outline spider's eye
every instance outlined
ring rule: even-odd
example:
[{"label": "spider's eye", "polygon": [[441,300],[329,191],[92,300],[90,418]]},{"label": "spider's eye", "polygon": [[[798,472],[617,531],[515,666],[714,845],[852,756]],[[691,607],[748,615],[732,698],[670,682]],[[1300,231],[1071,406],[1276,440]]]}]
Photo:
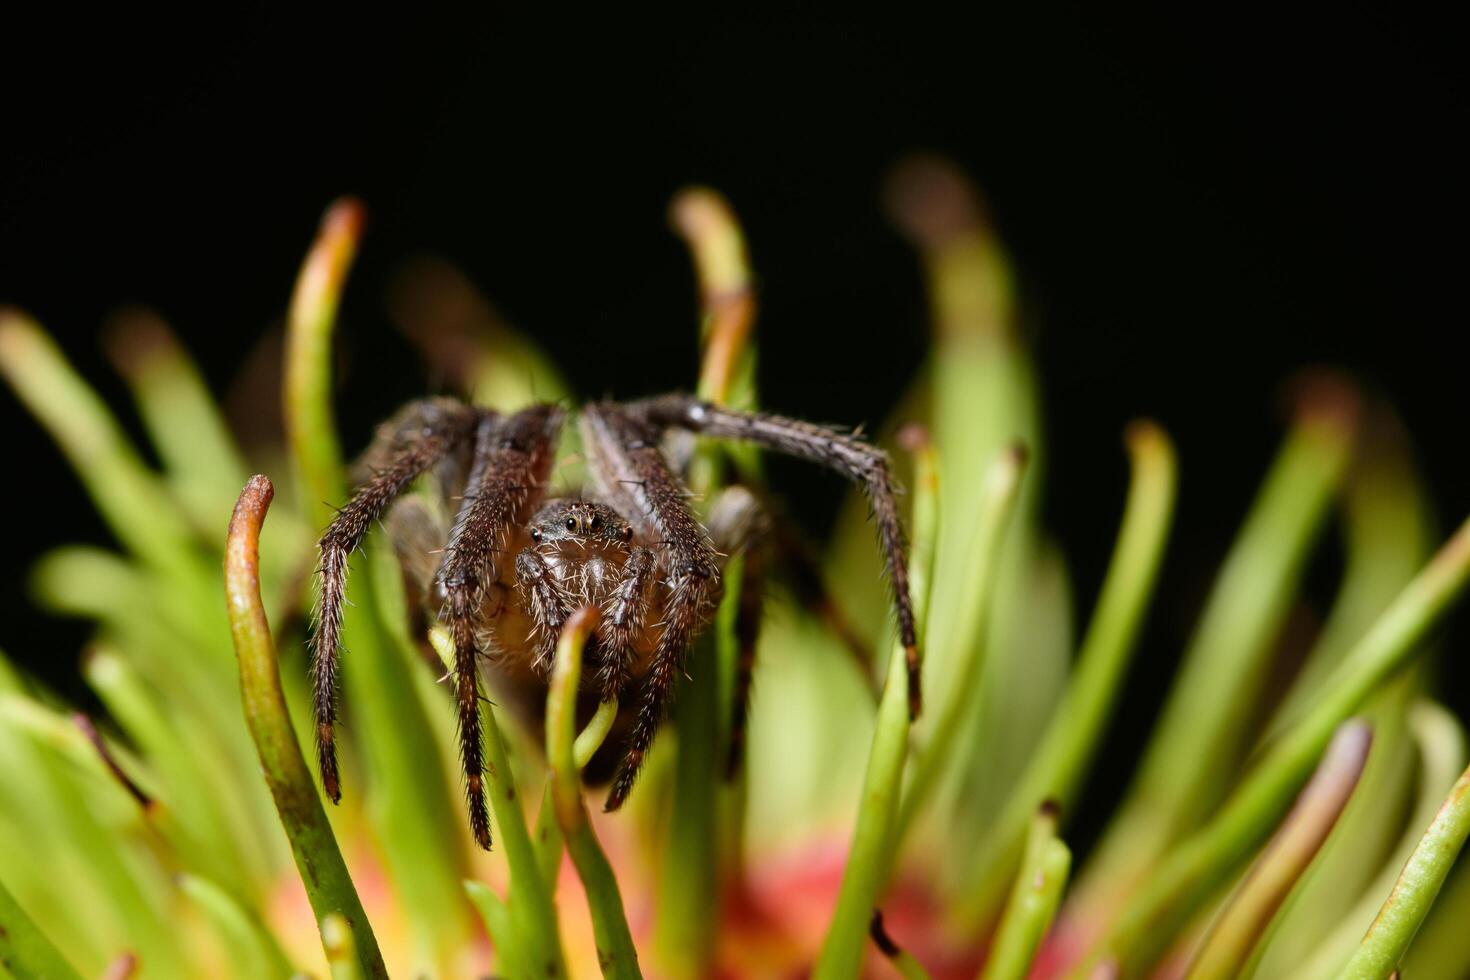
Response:
[{"label": "spider's eye", "polygon": [[568,517],[565,522],[565,526],[568,531],[575,531],[577,526],[576,518]]},{"label": "spider's eye", "polygon": [[531,538],[535,541],[540,541],[542,536],[540,529],[533,528],[531,531]]},{"label": "spider's eye", "polygon": [[590,529],[595,532],[601,528],[601,520],[600,516],[593,515],[590,524]]},{"label": "spider's eye", "polygon": [[633,533],[631,526],[622,528],[621,536],[624,541],[629,541],[632,539]]}]

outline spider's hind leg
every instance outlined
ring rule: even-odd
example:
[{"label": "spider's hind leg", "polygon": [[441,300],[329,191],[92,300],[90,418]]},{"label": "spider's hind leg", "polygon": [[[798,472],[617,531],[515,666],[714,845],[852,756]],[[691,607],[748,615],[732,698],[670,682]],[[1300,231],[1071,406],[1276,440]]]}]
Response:
[{"label": "spider's hind leg", "polygon": [[744,756],[751,684],[760,626],[764,610],[765,590],[772,533],[772,519],[754,493],[745,487],[737,485],[723,490],[711,505],[708,524],[711,535],[726,564],[731,557],[742,556],[743,562],[733,630],[738,647],[734,680],[728,753],[725,763],[725,778],[732,778],[738,771]]},{"label": "spider's hind leg", "polygon": [[914,616],[909,591],[904,538],[887,454],[855,437],[812,423],[776,415],[735,411],[685,395],[673,394],[633,403],[624,410],[655,429],[678,428],[712,437],[749,442],[788,455],[806,459],[833,469],[859,484],[868,496],[892,591],[900,638],[905,650],[909,672],[910,714],[916,717],[920,709],[919,660]]},{"label": "spider's hind leg", "polygon": [[337,663],[349,555],[358,548],[369,528],[417,477],[455,452],[472,436],[482,412],[451,399],[428,399],[408,404],[380,427],[356,470],[366,474],[353,495],[326,530],[319,541],[319,597],[310,646],[313,676],[313,696],[319,769],[326,794],[335,802],[341,798],[335,746]]}]

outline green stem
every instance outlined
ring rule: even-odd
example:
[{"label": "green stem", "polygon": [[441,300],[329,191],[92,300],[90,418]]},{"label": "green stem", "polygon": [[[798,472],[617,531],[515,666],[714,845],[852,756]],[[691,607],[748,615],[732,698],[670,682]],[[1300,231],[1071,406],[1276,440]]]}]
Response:
[{"label": "green stem", "polygon": [[[720,809],[720,759],[727,746],[728,690],[722,688],[724,660],[719,654],[729,651],[729,614],[741,591],[742,562],[733,560],[723,571],[725,593],[713,629],[706,632],[688,658],[696,666],[678,693],[670,726],[676,734],[671,815],[668,825],[668,844],[657,871],[659,881],[652,954],[660,972],[672,978],[706,977],[714,967],[721,896],[720,844],[723,832],[738,838],[739,829],[720,826],[724,815],[740,816],[739,812]],[[697,397],[719,404],[755,408],[755,347],[750,343],[756,311],[743,235],[729,204],[713,190],[694,188],[678,192],[670,205],[670,221],[692,254],[701,294],[701,364]],[[705,441],[690,462],[687,483],[696,496],[712,500],[725,481],[728,459],[740,472],[759,474],[755,447],[715,444]]]},{"label": "green stem", "polygon": [[1283,903],[1312,862],[1350,800],[1365,767],[1373,739],[1371,726],[1362,720],[1346,722],[1338,730],[1310,782],[1304,788],[1292,810],[1211,927],[1189,969],[1187,980],[1224,980],[1245,975],[1254,952]]},{"label": "green stem", "polygon": [[[937,688],[928,735],[915,750],[913,771],[904,792],[896,830],[900,838],[926,800],[951,759],[956,737],[978,690],[984,663],[984,643],[970,644],[942,685],[933,684],[933,671],[928,672],[931,688]],[[978,506],[980,515],[966,576],[972,601],[958,628],[967,635],[983,636],[991,605],[988,597],[993,593],[999,562],[1027,459],[1025,449],[1013,445],[989,465]],[[917,480],[922,486],[922,475],[916,473]]]},{"label": "green stem", "polygon": [[[838,898],[814,974],[820,980],[832,980],[859,975],[872,915],[887,877],[898,838],[898,809],[910,733],[909,698],[906,656],[903,647],[896,642],[890,654],[886,679],[879,705],[853,838]],[[911,429],[908,441],[915,460],[913,544],[909,565],[911,597],[918,625],[926,622],[938,523],[937,505],[939,486],[934,450],[920,429]],[[1012,496],[1003,492],[981,502],[986,512],[1007,510]],[[986,602],[989,596],[978,595],[976,602]]]},{"label": "green stem", "polygon": [[1071,851],[1057,836],[1058,809],[1054,803],[1045,802],[1034,812],[1025,845],[1025,852],[999,925],[985,966],[980,975],[981,980],[1023,980],[1029,973],[1037,952],[1055,916],[1071,868]]},{"label": "green stem", "polygon": [[[366,573],[345,612],[342,633],[344,687],[358,721],[359,741],[376,794],[369,813],[394,884],[402,894],[418,960],[440,972],[448,970],[469,932],[469,912],[458,888],[464,875],[463,850],[445,843],[455,839],[453,794],[439,767],[424,764],[440,752],[408,671],[419,666],[409,651],[399,568],[390,550],[371,540],[352,570]],[[364,218],[361,204],[346,198],[328,208],[319,233],[300,270],[288,317],[284,404],[288,438],[312,528],[324,529],[347,494],[341,452],[334,428],[331,393],[333,332],[342,289],[361,235]]]},{"label": "green stem", "polygon": [[196,528],[213,532],[227,520],[236,492],[250,473],[210,391],[196,366],[157,314],[135,309],[117,317],[107,331],[107,347],[113,362],[130,387],[142,421],[182,505]]},{"label": "green stem", "polygon": [[522,951],[516,935],[516,929],[507,906],[487,885],[476,881],[465,881],[465,891],[480,915],[493,944],[499,974],[508,977],[530,976],[532,971],[521,961],[520,955]]},{"label": "green stem", "polygon": [[[1319,938],[1308,956],[1291,965],[1293,976],[1305,980],[1328,980],[1336,976],[1357,949],[1380,908],[1382,897],[1391,892],[1397,877],[1420,840],[1423,830],[1434,818],[1441,805],[1443,786],[1453,784],[1467,761],[1466,736],[1457,718],[1440,704],[1423,699],[1411,707],[1408,726],[1418,751],[1417,786],[1410,816],[1394,847],[1375,875],[1347,910],[1338,913],[1324,937]],[[1435,908],[1442,912],[1444,905],[1442,896]],[[1340,847],[1335,835],[1329,846]],[[1377,761],[1370,761],[1370,771]]]},{"label": "green stem", "polygon": [[1099,745],[1110,716],[1152,594],[1172,518],[1177,482],[1176,458],[1168,434],[1150,421],[1139,421],[1129,427],[1124,437],[1132,468],[1132,480],[1112,559],[1074,672],[1065,695],[1017,785],[987,833],[979,851],[975,884],[959,917],[968,923],[980,923],[989,918],[1002,896],[1005,878],[1013,871],[1030,816],[1044,800],[1055,800],[1066,812]]},{"label": "green stem", "polygon": [[583,607],[568,620],[561,633],[547,701],[546,742],[551,769],[554,809],[570,854],[583,883],[592,917],[594,934],[603,975],[609,978],[636,978],[641,976],[617,881],[589,823],[581,790],[581,779],[574,752],[576,697],[580,682],[583,649],[588,636],[595,627],[598,615],[595,607]]},{"label": "green stem", "polygon": [[[535,840],[539,864],[544,879],[554,895],[564,841],[554,813],[553,784],[548,779],[543,790],[543,796],[536,823]],[[617,717],[619,705],[616,700],[600,702],[591,719],[576,738],[573,749],[574,760],[578,771],[584,770],[608,735]]]},{"label": "green stem", "polygon": [[323,216],[319,232],[300,271],[289,308],[284,382],[285,418],[288,439],[301,481],[302,508],[315,528],[324,528],[333,517],[332,507],[346,496],[341,467],[342,452],[336,435],[331,386],[332,339],[341,292],[361,238],[366,213],[359,202],[346,197],[332,204]]},{"label": "green stem", "polygon": [[56,346],[36,323],[16,309],[0,307],[0,370],[23,404],[42,422],[66,456],[116,538],[153,569],[164,572],[180,589],[197,585],[198,570],[191,531],[176,508],[159,504],[169,497],[158,477],[147,468],[98,395],[79,377]]},{"label": "green stem", "polygon": [[1394,887],[1360,945],[1339,976],[1340,980],[1366,980],[1383,977],[1396,970],[1432,906],[1470,832],[1470,768],[1458,780],[1407,862]]},{"label": "green stem", "polygon": [[232,635],[239,662],[242,697],[247,721],[269,787],[318,923],[339,912],[353,928],[358,959],[367,976],[386,978],[387,974],[372,930],[344,862],[294,734],[280,682],[276,653],[260,598],[258,539],[274,490],[266,476],[255,476],[244,486],[232,518],[225,553],[225,587]]},{"label": "green stem", "polygon": [[1126,800],[1079,885],[1079,898],[1104,919],[1139,874],[1146,874],[1179,835],[1189,830],[1218,803],[1249,743],[1251,719],[1278,632],[1294,600],[1297,585],[1345,467],[1352,442],[1355,395],[1343,382],[1322,381],[1302,399],[1297,421],[1277,457],[1220,572]]},{"label": "green stem", "polygon": [[[509,908],[518,937],[524,945],[518,955],[531,964],[537,976],[565,977],[567,972],[558,929],[557,915],[550,888],[542,873],[519,800],[519,795],[504,740],[489,701],[482,698],[480,713],[487,755],[485,773],[489,801],[511,873]],[[447,670],[452,670],[455,660],[453,640],[442,626],[430,631],[430,642]]]},{"label": "green stem", "polygon": [[180,890],[202,909],[226,943],[232,965],[239,976],[284,979],[296,973],[274,937],[253,911],[241,903],[240,899],[212,881],[197,875],[184,873],[177,877]]},{"label": "green stem", "polygon": [[4,884],[0,880],[0,967],[19,980],[81,980],[80,976],[61,953],[39,929],[16,901]]},{"label": "green stem", "polygon": [[1348,654],[1297,722],[1266,750],[1260,760],[1209,822],[1174,848],[1094,950],[1088,965],[1107,955],[1116,955],[1126,974],[1151,964],[1163,945],[1211,893],[1233,873],[1272,828],[1321,755],[1337,726],[1361,707],[1380,685],[1413,658],[1428,631],[1462,592],[1470,575],[1470,522],[1466,521]]}]

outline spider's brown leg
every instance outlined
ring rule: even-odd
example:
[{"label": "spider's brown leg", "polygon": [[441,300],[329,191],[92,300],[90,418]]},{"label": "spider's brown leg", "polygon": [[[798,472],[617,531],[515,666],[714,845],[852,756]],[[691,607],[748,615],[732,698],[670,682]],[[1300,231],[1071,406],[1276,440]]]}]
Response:
[{"label": "spider's brown leg", "polygon": [[335,745],[337,652],[339,647],[348,559],[375,520],[420,474],[460,446],[473,434],[480,412],[466,405],[448,399],[432,399],[411,403],[380,427],[365,457],[373,474],[361,484],[324,533],[319,543],[319,599],[310,644],[319,769],[326,794],[334,803],[340,800],[340,790]]},{"label": "spider's brown leg", "polygon": [[652,550],[645,548],[634,548],[624,564],[619,581],[607,599],[599,627],[598,639],[602,660],[599,676],[603,702],[621,698],[629,683],[634,639],[643,628],[648,607],[648,592],[657,571],[657,559]]},{"label": "spider's brown leg", "polygon": [[446,597],[445,609],[456,651],[455,669],[460,749],[470,821],[476,842],[487,850],[490,845],[490,829],[483,784],[484,760],[479,711],[478,638],[486,587],[499,578],[496,565],[511,527],[526,520],[528,510],[538,501],[551,466],[562,416],[555,406],[535,406],[508,418],[486,417],[477,430],[473,461],[462,504],[451,533],[438,581]]},{"label": "spider's brown leg", "polygon": [[535,621],[537,656],[534,666],[543,676],[548,674],[552,665],[555,648],[563,626],[573,611],[571,599],[557,581],[545,558],[534,551],[524,550],[515,557],[516,580]]},{"label": "spider's brown leg", "polygon": [[590,468],[606,501],[643,531],[643,537],[661,542],[665,556],[662,565],[668,590],[661,633],[642,689],[635,723],[604,808],[613,811],[622,804],[638,774],[652,739],[665,717],[686,652],[697,631],[707,622],[719,587],[718,557],[710,538],[687,506],[685,489],[675,477],[657,445],[660,429],[649,421],[634,416],[616,404],[604,403],[588,406],[582,414],[585,448]]},{"label": "spider's brown leg", "polygon": [[733,684],[731,722],[725,779],[734,778],[744,758],[750,691],[760,625],[763,617],[771,521],[767,511],[746,487],[732,486],[721,493],[710,508],[709,532],[725,559],[741,554],[744,562],[734,626],[738,651]]},{"label": "spider's brown leg", "polygon": [[916,630],[909,592],[904,538],[887,456],[884,452],[854,437],[807,422],[770,414],[739,412],[676,393],[634,403],[624,409],[630,416],[647,421],[653,428],[675,427],[712,437],[744,441],[827,466],[860,484],[869,498],[892,589],[900,636],[908,661],[911,716],[917,717],[921,706]]}]

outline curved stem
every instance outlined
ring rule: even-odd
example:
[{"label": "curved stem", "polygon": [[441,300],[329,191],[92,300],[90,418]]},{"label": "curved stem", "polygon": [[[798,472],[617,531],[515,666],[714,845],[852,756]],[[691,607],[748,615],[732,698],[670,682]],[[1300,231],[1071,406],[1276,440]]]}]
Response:
[{"label": "curved stem", "polygon": [[242,696],[247,724],[255,742],[266,779],[316,918],[320,923],[336,912],[351,926],[359,962],[366,976],[385,979],[387,975],[375,938],[332,831],[292,728],[280,682],[276,653],[260,597],[258,539],[274,490],[267,477],[256,475],[246,485],[236,505],[225,549],[225,587],[231,630],[239,664]]},{"label": "curved stem", "polygon": [[1033,960],[1055,916],[1071,868],[1071,851],[1057,836],[1059,809],[1048,800],[1034,812],[1025,847],[1025,853],[981,976],[982,980],[1024,980],[1029,974]]},{"label": "curved stem", "polygon": [[1470,523],[1468,519],[1347,655],[1298,722],[1265,751],[1260,760],[1208,824],[1176,846],[1075,975],[1085,976],[1088,967],[1105,956],[1116,956],[1125,973],[1136,972],[1153,961],[1166,942],[1210,894],[1245,860],[1270,830],[1319,759],[1335,729],[1423,646],[1421,641],[1470,581]]},{"label": "curved stem", "polygon": [[1310,782],[1256,863],[1214,922],[1189,968],[1187,980],[1223,980],[1244,975],[1251,957],[1281,906],[1313,860],[1351,798],[1366,765],[1373,731],[1365,721],[1349,721],[1339,728]]},{"label": "curved stem", "polygon": [[1426,917],[1470,833],[1470,769],[1466,769],[1455,784],[1409,859],[1392,890],[1362,942],[1339,976],[1341,980],[1368,980],[1386,975],[1395,970]]},{"label": "curved stem", "polygon": [[346,496],[341,467],[342,452],[336,434],[331,395],[332,338],[341,293],[363,230],[365,210],[357,200],[345,198],[333,203],[324,214],[318,235],[300,271],[289,308],[284,382],[285,416],[288,439],[300,477],[303,508],[315,528],[325,528],[333,516],[332,507]]},{"label": "curved stem", "polygon": [[1153,591],[1171,523],[1177,483],[1177,464],[1172,444],[1163,429],[1147,420],[1132,423],[1124,436],[1133,474],[1116,547],[1067,691],[1021,777],[981,844],[974,885],[960,914],[967,923],[983,922],[999,903],[1005,878],[1014,868],[1029,816],[1045,800],[1054,800],[1065,810],[1074,798],[1107,724]]},{"label": "curved stem", "polygon": [[[860,972],[873,912],[888,875],[900,834],[899,805],[910,734],[908,667],[903,646],[896,643],[890,657],[863,785],[856,826],[837,902],[813,976],[825,980],[855,976]],[[937,541],[939,481],[934,451],[921,429],[910,428],[907,441],[915,460],[913,543],[909,561],[911,595],[923,646],[922,624],[926,623],[935,545]],[[1008,512],[1014,485],[999,479],[992,484],[998,490],[981,504],[988,520]],[[988,595],[976,595],[976,602],[988,602]],[[997,464],[1004,471],[1006,459]]]}]

